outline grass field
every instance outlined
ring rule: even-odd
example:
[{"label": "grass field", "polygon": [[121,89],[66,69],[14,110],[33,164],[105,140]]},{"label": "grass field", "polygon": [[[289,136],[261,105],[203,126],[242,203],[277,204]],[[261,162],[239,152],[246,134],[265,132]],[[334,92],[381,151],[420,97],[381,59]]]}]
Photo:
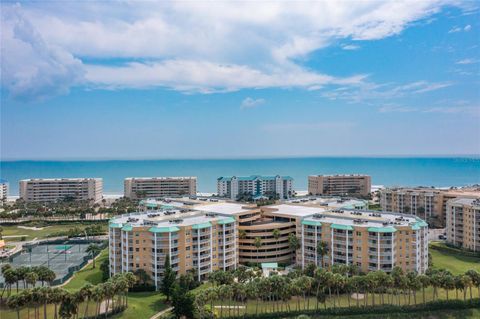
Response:
[{"label": "grass field", "polygon": [[[439,269],[437,268],[442,268],[450,270],[454,274],[458,274],[463,273],[471,269],[476,270],[480,272],[480,257],[466,256],[459,250],[457,254],[454,254],[450,252],[436,250],[431,248],[429,251],[432,255],[433,267]],[[434,243],[429,246],[435,246],[442,247],[443,244],[438,243]]]},{"label": "grass field", "polygon": [[[49,225],[37,230],[33,229],[25,229],[20,227],[16,225],[6,226],[2,226],[3,230],[2,234],[6,242],[17,241],[21,241],[21,237],[25,237],[26,241],[32,240],[36,238],[40,239],[47,238],[47,236],[55,233],[67,231],[71,228],[77,227],[83,230],[86,226],[96,225],[91,223],[74,222],[70,223]],[[21,225],[19,226],[25,226],[29,227],[29,224]],[[105,224],[105,232],[106,230],[106,222]],[[16,236],[14,237],[7,237],[9,236]]]},{"label": "grass field", "polygon": [[94,285],[98,284],[102,282],[102,273],[100,269],[100,265],[103,261],[108,259],[108,250],[104,249],[96,258],[96,268],[93,268],[93,263],[89,264],[79,271],[63,286],[66,290],[73,291],[80,289],[83,286],[88,283]]}]

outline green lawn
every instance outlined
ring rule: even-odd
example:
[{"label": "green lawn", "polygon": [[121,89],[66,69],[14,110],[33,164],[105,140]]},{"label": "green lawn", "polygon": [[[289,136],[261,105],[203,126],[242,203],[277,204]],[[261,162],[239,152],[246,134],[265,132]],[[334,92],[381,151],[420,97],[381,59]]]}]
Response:
[{"label": "green lawn", "polygon": [[[60,224],[55,224],[42,227],[38,230],[30,229],[25,229],[21,228],[16,225],[8,226],[2,226],[3,230],[2,236],[19,236],[17,237],[10,237],[4,238],[7,242],[12,241],[20,241],[23,235],[25,236],[27,241],[32,240],[35,238],[41,239],[45,238],[49,235],[60,232],[66,231],[71,228],[78,227],[82,229],[95,224],[91,223],[73,222],[72,223]],[[30,227],[30,224],[19,225],[24,226]],[[106,230],[106,222],[105,224],[105,232]]]},{"label": "green lawn", "polygon": [[342,318],[355,319],[380,319],[378,318],[387,319],[403,319],[407,318],[412,319],[473,319],[480,318],[480,309],[467,309],[465,310],[447,310],[429,311],[414,313],[404,314],[400,313],[394,314],[383,314],[380,316],[377,314],[372,314],[345,316],[321,316],[322,319],[338,319]]},{"label": "green lawn", "polygon": [[438,243],[434,243],[430,245],[429,251],[431,254],[434,268],[442,268],[447,269],[454,274],[464,273],[469,270],[472,269],[476,270],[480,272],[480,257],[467,256],[463,254],[459,249],[457,254],[450,252],[445,251],[441,251],[431,248],[434,246],[442,247],[443,244]]},{"label": "green lawn", "polygon": [[160,311],[167,308],[167,305],[164,303],[165,297],[159,293],[155,292],[139,292],[135,293],[129,293],[129,304],[127,309],[121,314],[116,315],[110,318],[132,319],[149,318]]},{"label": "green lawn", "polygon": [[77,290],[84,286],[85,284],[89,283],[95,285],[102,282],[102,272],[100,269],[100,265],[104,260],[108,260],[108,249],[104,249],[96,258],[96,268],[93,268],[93,263],[89,264],[81,270],[74,274],[74,275],[68,283],[63,286],[66,290],[73,291]]}]

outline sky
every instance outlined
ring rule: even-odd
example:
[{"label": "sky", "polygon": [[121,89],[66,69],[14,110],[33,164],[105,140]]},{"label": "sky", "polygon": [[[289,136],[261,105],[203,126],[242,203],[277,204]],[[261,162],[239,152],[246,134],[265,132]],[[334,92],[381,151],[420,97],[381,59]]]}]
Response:
[{"label": "sky", "polygon": [[258,2],[186,1],[157,3],[149,1],[37,1],[1,2],[1,159],[69,159],[214,158],[323,156],[455,155],[480,154],[480,4],[474,1],[425,0],[421,1],[376,1]]}]

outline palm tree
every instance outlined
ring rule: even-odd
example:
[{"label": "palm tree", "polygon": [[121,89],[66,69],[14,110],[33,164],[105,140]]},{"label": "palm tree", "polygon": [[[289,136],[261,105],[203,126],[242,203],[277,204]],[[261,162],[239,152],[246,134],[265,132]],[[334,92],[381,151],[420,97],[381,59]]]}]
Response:
[{"label": "palm tree", "polygon": [[54,318],[57,319],[58,317],[58,313],[57,309],[58,305],[62,302],[65,291],[60,288],[53,288],[50,294],[50,300],[54,305]]},{"label": "palm tree", "polygon": [[296,251],[301,247],[300,240],[296,237],[294,233],[290,233],[288,237],[289,243],[289,248],[294,252],[293,257],[294,261],[296,257]]},{"label": "palm tree", "polygon": [[92,267],[95,268],[95,257],[101,250],[101,248],[96,244],[91,244],[87,247],[86,252],[90,254],[92,258]]},{"label": "palm tree", "polygon": [[319,241],[316,248],[317,250],[317,255],[321,256],[320,257],[320,265],[323,269],[324,267],[324,256],[328,254],[329,249],[329,245],[327,242],[323,241]]},{"label": "palm tree", "polygon": [[30,286],[35,287],[37,281],[39,276],[34,272],[32,271],[25,274],[26,289],[27,287],[28,289],[28,285],[32,285]]},{"label": "palm tree", "polygon": [[39,291],[39,293],[40,293],[43,305],[43,309],[44,319],[47,319],[47,306],[51,301],[51,288],[49,287],[41,287]]},{"label": "palm tree", "polygon": [[84,300],[85,300],[85,307],[83,316],[84,318],[88,317],[88,314],[89,302],[91,298],[92,294],[93,285],[92,285],[89,283],[88,283],[82,287],[79,291],[79,292]]},{"label": "palm tree", "polygon": [[422,288],[423,301],[424,305],[426,303],[425,296],[425,288],[427,288],[430,284],[430,278],[426,275],[422,274],[417,277],[420,284],[421,289]]},{"label": "palm tree", "polygon": [[470,301],[472,298],[472,284],[473,286],[472,278],[469,276],[465,274],[461,276],[461,280],[464,287],[464,301],[466,298],[466,294],[467,288],[469,289],[470,293]]},{"label": "palm tree", "polygon": [[441,287],[445,289],[446,293],[447,300],[449,300],[449,290],[454,289],[455,287],[455,282],[453,276],[449,274],[448,274],[444,276],[442,281],[441,282]]},{"label": "palm tree", "polygon": [[433,300],[435,301],[436,298],[438,298],[438,288],[441,287],[442,283],[441,280],[442,280],[441,276],[438,272],[434,272],[430,277],[430,284],[433,288]]},{"label": "palm tree", "polygon": [[478,290],[478,294],[480,298],[480,273],[477,271],[473,270],[469,270],[465,273],[472,279],[472,286],[476,286]]},{"label": "palm tree", "polygon": [[12,295],[14,296],[10,296],[7,301],[7,306],[11,309],[15,309],[17,314],[17,319],[20,319],[20,311],[21,309],[24,305],[21,295]]}]

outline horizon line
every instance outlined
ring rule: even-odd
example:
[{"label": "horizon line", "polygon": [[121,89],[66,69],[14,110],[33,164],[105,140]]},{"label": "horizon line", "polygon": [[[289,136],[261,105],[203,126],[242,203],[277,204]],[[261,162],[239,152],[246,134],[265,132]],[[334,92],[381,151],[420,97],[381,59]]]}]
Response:
[{"label": "horizon line", "polygon": [[474,159],[480,158],[480,154],[388,154],[344,155],[333,155],[298,155],[290,156],[286,155],[264,156],[225,157],[221,156],[215,157],[153,157],[89,157],[84,157],[34,158],[10,158],[0,159],[0,162],[35,162],[40,161],[63,162],[88,161],[160,161],[177,160],[181,161],[192,160],[260,160],[283,159],[333,158],[476,158]]}]

